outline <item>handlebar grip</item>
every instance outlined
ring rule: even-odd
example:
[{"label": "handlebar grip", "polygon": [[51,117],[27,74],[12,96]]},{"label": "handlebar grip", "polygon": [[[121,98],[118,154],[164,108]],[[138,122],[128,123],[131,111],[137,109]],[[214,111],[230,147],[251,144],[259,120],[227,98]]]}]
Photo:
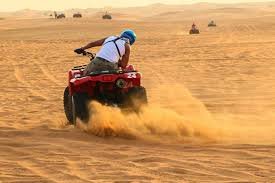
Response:
[{"label": "handlebar grip", "polygon": [[86,52],[81,48],[77,48],[79,49],[75,49],[74,52],[78,54],[83,54],[83,52]]}]

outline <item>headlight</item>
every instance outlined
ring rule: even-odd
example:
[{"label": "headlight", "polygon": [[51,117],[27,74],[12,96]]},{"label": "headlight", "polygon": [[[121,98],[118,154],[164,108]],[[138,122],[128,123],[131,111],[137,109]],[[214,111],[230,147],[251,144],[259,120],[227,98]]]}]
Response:
[{"label": "headlight", "polygon": [[127,86],[127,82],[123,79],[118,79],[116,83],[116,86],[119,88],[125,88]]}]

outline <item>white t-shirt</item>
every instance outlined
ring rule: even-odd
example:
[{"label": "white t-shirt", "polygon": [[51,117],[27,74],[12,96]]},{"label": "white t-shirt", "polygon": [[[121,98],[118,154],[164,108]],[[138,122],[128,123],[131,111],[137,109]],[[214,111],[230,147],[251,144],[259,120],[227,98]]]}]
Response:
[{"label": "white t-shirt", "polygon": [[[119,37],[113,36],[109,36],[105,41],[102,47],[99,52],[98,52],[96,56],[99,57],[100,57],[113,63],[117,63],[119,61],[120,57],[117,49],[114,42],[111,41],[114,40],[118,38]],[[122,39],[120,39],[116,41],[116,43],[120,52],[121,58],[125,53],[125,45],[126,41]],[[110,41],[112,42],[107,42]]]}]

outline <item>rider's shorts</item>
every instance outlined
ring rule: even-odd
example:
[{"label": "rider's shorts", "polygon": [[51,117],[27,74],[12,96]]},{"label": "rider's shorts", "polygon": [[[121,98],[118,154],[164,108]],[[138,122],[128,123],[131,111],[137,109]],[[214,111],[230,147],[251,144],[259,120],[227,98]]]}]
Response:
[{"label": "rider's shorts", "polygon": [[97,57],[94,59],[88,64],[83,73],[83,75],[87,75],[92,72],[99,71],[113,70],[117,70],[118,69],[118,65],[117,63],[113,63],[106,60],[102,58],[98,57]]}]

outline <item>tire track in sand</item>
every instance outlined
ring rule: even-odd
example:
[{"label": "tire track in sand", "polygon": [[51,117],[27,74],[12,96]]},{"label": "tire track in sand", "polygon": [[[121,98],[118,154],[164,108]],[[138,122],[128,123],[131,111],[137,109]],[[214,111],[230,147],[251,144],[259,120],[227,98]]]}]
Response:
[{"label": "tire track in sand", "polygon": [[[46,66],[44,66],[41,64],[39,64],[44,62],[42,61],[43,62],[38,62],[38,60],[34,59],[34,62],[37,67],[41,70],[43,75],[45,76],[56,85],[58,86],[62,86],[64,85],[60,83],[54,76],[54,74],[52,74],[48,68],[48,66],[44,64]],[[46,52],[45,56],[46,55],[48,55],[51,53]],[[44,56],[44,60],[48,59],[46,58],[48,57]]]},{"label": "tire track in sand", "polygon": [[58,86],[64,86],[59,82],[58,81],[49,70],[50,69],[45,68],[49,66],[42,66],[40,63],[39,65],[36,61],[35,65],[36,64],[42,72],[43,74],[44,75],[51,81]]},{"label": "tire track in sand", "polygon": [[[85,179],[70,171],[66,172],[66,170],[61,170],[57,168],[45,168],[45,167],[42,162],[40,162],[36,160],[37,161],[28,161],[20,162],[19,165],[29,170],[34,173],[34,174],[44,178],[50,181],[57,182],[64,182],[62,181],[69,182],[81,182],[85,183],[86,182],[91,182],[87,179]],[[52,176],[49,176],[50,175]]]},{"label": "tire track in sand", "polygon": [[24,80],[23,74],[19,67],[15,66],[14,67],[14,75],[17,81],[24,85],[25,87],[26,85],[26,90],[27,90],[32,94],[35,96],[40,98],[40,100],[48,100],[48,99],[45,95],[40,92],[33,89],[32,90],[33,86]]}]

